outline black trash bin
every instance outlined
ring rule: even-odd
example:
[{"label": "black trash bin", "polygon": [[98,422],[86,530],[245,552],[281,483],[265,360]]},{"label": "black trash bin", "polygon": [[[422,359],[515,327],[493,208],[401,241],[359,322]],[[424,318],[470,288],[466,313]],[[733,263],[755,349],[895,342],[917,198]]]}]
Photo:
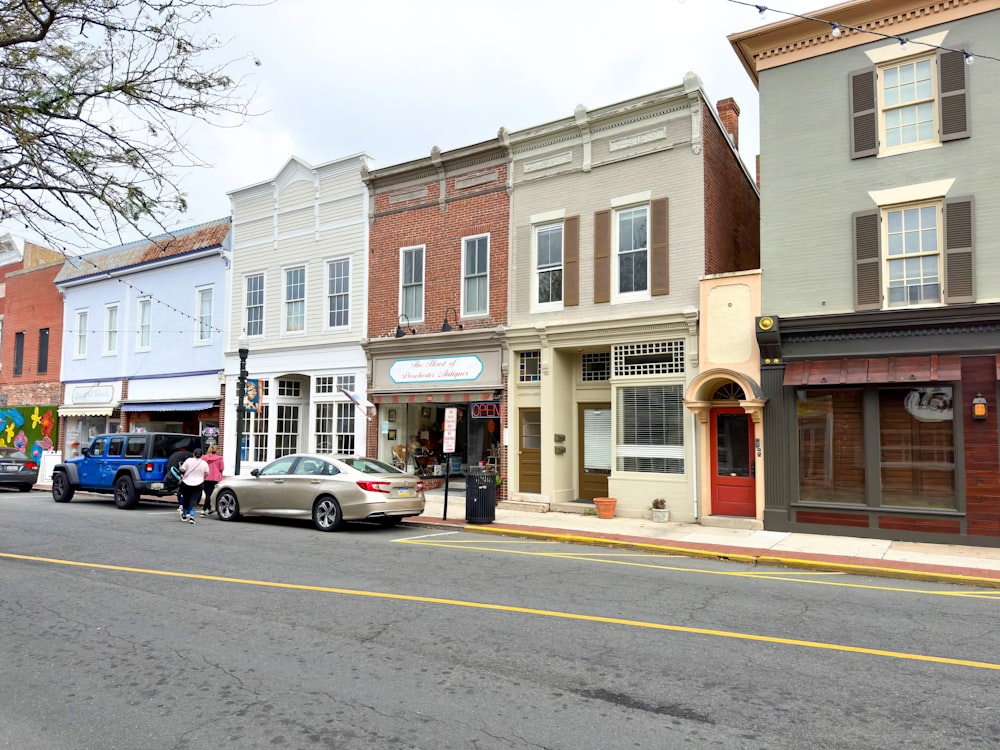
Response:
[{"label": "black trash bin", "polygon": [[496,484],[497,472],[494,466],[470,466],[466,476],[466,522],[478,524],[491,523],[495,520],[496,492]]}]

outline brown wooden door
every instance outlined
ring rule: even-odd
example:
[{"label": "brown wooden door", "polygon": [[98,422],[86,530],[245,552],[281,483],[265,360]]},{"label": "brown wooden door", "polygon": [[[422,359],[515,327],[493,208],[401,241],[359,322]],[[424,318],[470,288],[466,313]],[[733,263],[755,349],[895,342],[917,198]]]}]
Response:
[{"label": "brown wooden door", "polygon": [[752,418],[741,408],[712,408],[711,413],[711,443],[714,448],[712,458],[712,515],[754,517],[756,513],[754,455],[754,430]]},{"label": "brown wooden door", "polygon": [[608,478],[611,472],[611,447],[612,443],[611,426],[611,403],[580,403],[578,407],[579,445],[579,498],[589,499],[608,496]]},{"label": "brown wooden door", "polygon": [[532,408],[523,408],[519,410],[518,428],[519,434],[519,491],[526,493],[541,493],[541,422],[540,409]]}]

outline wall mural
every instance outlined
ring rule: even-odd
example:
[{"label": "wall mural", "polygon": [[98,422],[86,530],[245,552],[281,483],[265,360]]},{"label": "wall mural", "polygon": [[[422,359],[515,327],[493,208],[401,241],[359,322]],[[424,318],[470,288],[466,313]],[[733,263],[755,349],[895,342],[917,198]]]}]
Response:
[{"label": "wall mural", "polygon": [[56,404],[45,406],[33,406],[9,407],[0,409],[0,446],[12,446],[25,453],[35,461],[39,461],[43,452],[53,449],[57,443],[57,435]]}]

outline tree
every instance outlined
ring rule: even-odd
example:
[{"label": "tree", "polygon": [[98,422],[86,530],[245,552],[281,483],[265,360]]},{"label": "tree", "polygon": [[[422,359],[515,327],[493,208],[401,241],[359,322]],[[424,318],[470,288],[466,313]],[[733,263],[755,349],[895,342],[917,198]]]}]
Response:
[{"label": "tree", "polygon": [[214,11],[248,3],[229,0],[0,0],[0,222],[16,222],[50,240],[70,229],[79,237],[104,238],[111,227],[120,236],[125,229],[159,224],[166,215],[188,208],[177,179],[182,170],[204,163],[185,146],[184,133],[197,120],[218,125],[241,123],[247,116],[246,104],[239,97],[240,86],[226,71],[233,64],[210,61],[222,44],[214,35],[204,34]]}]

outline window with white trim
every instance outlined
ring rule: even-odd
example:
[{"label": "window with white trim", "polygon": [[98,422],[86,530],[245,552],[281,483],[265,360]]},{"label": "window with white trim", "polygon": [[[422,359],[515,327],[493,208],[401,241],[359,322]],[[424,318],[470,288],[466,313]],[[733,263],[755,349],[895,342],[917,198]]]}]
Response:
[{"label": "window with white trim", "polygon": [[355,405],[351,402],[344,403],[331,402],[316,404],[316,453],[334,453],[344,455],[352,455],[356,452],[355,423]]},{"label": "window with white trim", "polygon": [[152,299],[148,297],[138,299],[137,308],[137,333],[136,348],[140,351],[148,351],[151,347],[151,325]]},{"label": "window with white trim", "polygon": [[563,301],[563,248],[564,224],[560,223],[535,227],[536,295],[537,305],[557,305]]},{"label": "window with white trim", "polygon": [[488,312],[489,250],[489,234],[472,237],[463,238],[462,272],[463,276],[462,301],[462,316],[483,315]]},{"label": "window with white trim", "polygon": [[648,243],[649,209],[648,205],[616,210],[615,215],[615,257],[613,266],[615,297],[629,299],[637,297],[649,298],[649,247]]},{"label": "window with white trim", "polygon": [[401,273],[400,310],[410,323],[421,322],[424,316],[424,264],[425,246],[420,246],[401,248],[400,253]]},{"label": "window with white trim", "polygon": [[269,405],[262,402],[257,410],[252,409],[244,411],[243,449],[242,460],[262,463],[269,460],[268,452],[269,448]]},{"label": "window with white trim", "polygon": [[212,338],[213,312],[213,299],[214,295],[212,287],[207,287],[196,290],[196,297],[197,320],[196,331],[196,344],[202,344],[211,343]]},{"label": "window with white trim", "polygon": [[246,336],[263,336],[265,277],[262,272],[245,276],[245,317],[244,322]]},{"label": "window with white trim", "polygon": [[327,324],[329,328],[344,328],[350,325],[350,296],[351,272],[349,259],[340,259],[327,262],[327,311],[328,315]]},{"label": "window with white trim", "polygon": [[305,308],[306,286],[305,282],[306,270],[304,266],[285,269],[284,303],[284,333],[300,333],[305,331]]},{"label": "window with white trim", "polygon": [[74,341],[74,358],[85,358],[87,355],[87,349],[88,319],[89,315],[87,310],[78,310],[76,313],[75,334]]},{"label": "window with white trim", "polygon": [[276,428],[275,458],[298,452],[300,406],[292,404],[278,404],[276,407],[277,411]]},{"label": "window with white trim", "polygon": [[118,330],[118,312],[119,308],[117,304],[105,305],[104,345],[102,354],[111,356],[117,354]]},{"label": "window with white trim", "polygon": [[617,398],[616,421],[616,470],[626,472],[683,474],[684,470],[684,423],[683,384],[669,385],[649,385],[621,386],[616,389]]},{"label": "window with white trim", "polygon": [[883,245],[886,249],[885,266],[886,289],[885,294],[888,307],[902,307],[942,302],[941,267],[941,202],[926,204],[883,209]]}]

